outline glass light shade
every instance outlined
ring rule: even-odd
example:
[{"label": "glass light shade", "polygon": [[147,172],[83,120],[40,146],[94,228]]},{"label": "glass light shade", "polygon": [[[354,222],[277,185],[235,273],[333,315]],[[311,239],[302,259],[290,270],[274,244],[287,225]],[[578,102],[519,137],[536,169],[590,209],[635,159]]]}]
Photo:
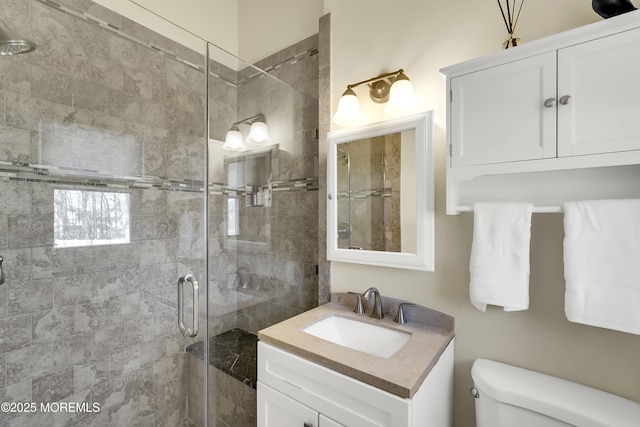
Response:
[{"label": "glass light shade", "polygon": [[357,122],[362,117],[362,113],[361,113],[358,99],[355,93],[352,89],[347,89],[343,94],[339,101],[338,108],[332,120],[336,124],[342,126],[346,126]]},{"label": "glass light shade", "polygon": [[403,78],[399,77],[392,85],[390,91],[389,100],[384,109],[384,113],[390,115],[398,115],[403,114],[412,109],[416,102],[416,98],[413,85],[407,77]]},{"label": "glass light shade", "polygon": [[244,139],[242,133],[236,129],[232,129],[227,132],[224,143],[222,147],[224,150],[235,151],[241,151],[245,149]]},{"label": "glass light shade", "polygon": [[267,124],[263,122],[258,121],[251,124],[249,134],[247,138],[247,142],[255,144],[267,145],[271,143],[270,136],[269,136]]}]

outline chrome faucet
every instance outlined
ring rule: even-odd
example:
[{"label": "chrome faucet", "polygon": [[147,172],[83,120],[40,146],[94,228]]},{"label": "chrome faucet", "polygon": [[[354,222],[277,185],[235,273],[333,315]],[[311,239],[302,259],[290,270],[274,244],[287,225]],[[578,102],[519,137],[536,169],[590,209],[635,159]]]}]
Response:
[{"label": "chrome faucet", "polygon": [[362,295],[362,299],[368,300],[373,294],[374,298],[373,309],[372,307],[371,317],[382,319],[384,318],[384,311],[381,297],[380,293],[378,289],[374,287],[371,287],[365,291]]}]

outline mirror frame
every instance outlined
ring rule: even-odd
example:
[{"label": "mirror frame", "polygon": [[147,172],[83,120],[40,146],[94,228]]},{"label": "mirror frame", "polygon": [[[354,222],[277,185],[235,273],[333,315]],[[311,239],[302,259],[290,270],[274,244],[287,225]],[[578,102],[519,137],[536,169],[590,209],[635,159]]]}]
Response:
[{"label": "mirror frame", "polygon": [[[423,113],[371,124],[360,127],[328,132],[327,140],[327,260],[427,271],[435,271],[434,252],[435,243],[434,220],[434,197],[435,187],[434,182],[433,111],[428,111]],[[337,145],[342,143],[415,129],[416,153],[416,224],[417,242],[416,253],[409,253],[343,249],[338,248],[337,158]]]}]

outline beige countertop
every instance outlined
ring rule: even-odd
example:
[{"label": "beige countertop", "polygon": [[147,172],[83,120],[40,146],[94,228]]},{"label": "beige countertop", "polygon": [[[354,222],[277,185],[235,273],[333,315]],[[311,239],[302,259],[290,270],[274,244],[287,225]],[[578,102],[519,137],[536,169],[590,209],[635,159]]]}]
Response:
[{"label": "beige countertop", "polygon": [[[352,297],[340,293],[332,302],[318,307],[262,330],[257,334],[260,340],[285,350],[338,372],[403,398],[411,398],[416,392],[454,336],[454,323],[453,318],[442,313],[421,306],[406,308],[408,323],[402,326],[393,321],[399,300],[385,299],[385,319],[376,319],[369,316],[370,308],[364,316],[352,312],[353,302]],[[331,315],[336,315],[407,332],[412,334],[407,343],[394,354],[388,358],[379,357],[345,347],[303,332],[303,328]]]}]

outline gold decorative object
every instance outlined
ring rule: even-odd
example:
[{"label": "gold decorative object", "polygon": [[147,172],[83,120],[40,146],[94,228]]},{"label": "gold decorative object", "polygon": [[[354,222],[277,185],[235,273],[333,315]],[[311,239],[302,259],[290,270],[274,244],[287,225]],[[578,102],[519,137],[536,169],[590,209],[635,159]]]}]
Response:
[{"label": "gold decorative object", "polygon": [[504,0],[505,5],[503,7],[503,2],[501,0],[497,0],[509,36],[503,43],[503,48],[506,49],[510,47],[514,47],[520,45],[520,38],[515,35],[515,31],[516,27],[524,1],[525,0],[520,0],[518,5],[518,0]]}]

